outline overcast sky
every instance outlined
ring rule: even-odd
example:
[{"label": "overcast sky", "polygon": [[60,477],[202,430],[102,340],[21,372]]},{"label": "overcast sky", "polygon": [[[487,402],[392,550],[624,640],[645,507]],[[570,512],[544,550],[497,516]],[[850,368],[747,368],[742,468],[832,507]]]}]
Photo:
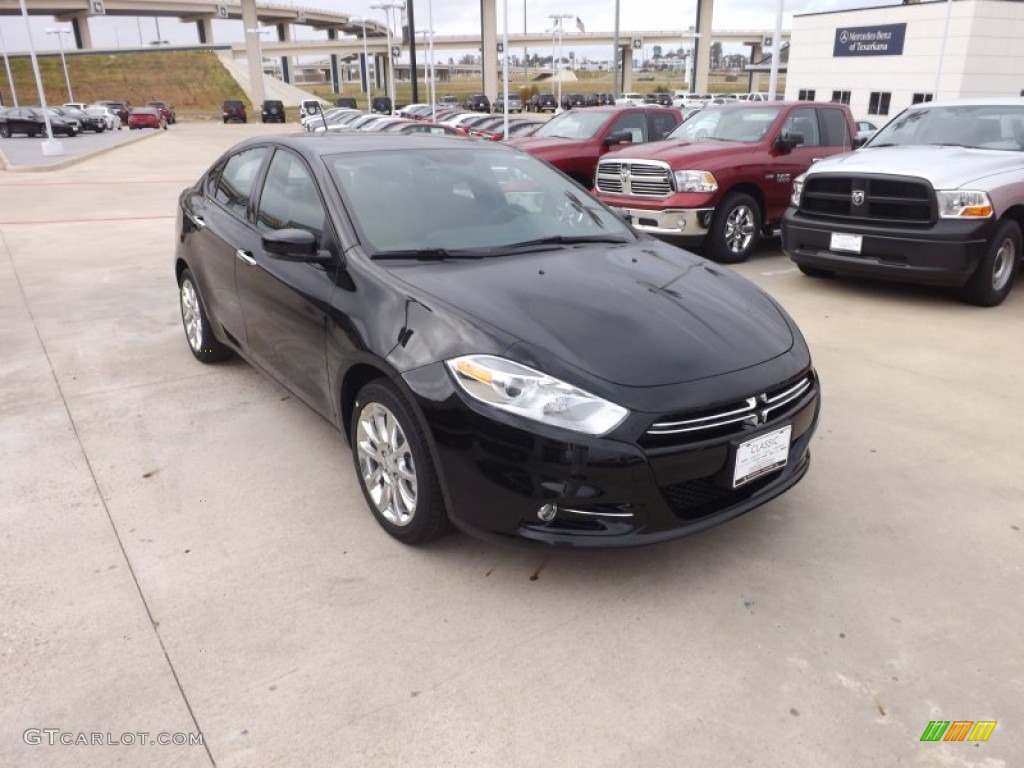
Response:
[{"label": "overcast sky", "polygon": [[[648,30],[685,29],[695,24],[696,0],[624,0],[621,4],[621,28],[623,32]],[[614,26],[614,0],[526,0],[526,24],[530,32],[550,28],[549,14],[571,14],[580,18],[588,32],[611,31]],[[770,29],[775,26],[776,0],[716,0],[712,25],[717,29]],[[136,20],[129,17],[94,18],[89,20],[94,46],[139,45],[140,36],[145,45],[157,39],[156,23],[152,17]],[[479,33],[479,3],[475,0],[433,0],[433,24],[436,34]],[[794,14],[893,4],[899,5],[901,0],[784,0],[784,27],[788,28]],[[320,8],[383,20],[383,12],[368,8],[377,0],[304,0],[300,3],[275,0],[275,4]],[[195,25],[169,18],[160,20],[160,38],[179,45],[198,42]],[[0,29],[9,51],[20,51],[26,48],[25,23],[20,17],[1,16]],[[31,16],[31,27],[36,46],[43,50],[57,49],[57,35],[45,35],[45,29],[55,26],[51,17]],[[214,21],[214,37],[219,42],[239,42],[242,38],[241,22]],[[508,0],[509,32],[522,32],[524,19],[524,0]],[[427,30],[429,3],[425,0],[415,0],[416,29]],[[298,26],[297,38],[324,38],[326,33]],[[502,28],[503,0],[497,0],[499,36]],[[65,45],[72,45],[70,38],[65,38]]]}]

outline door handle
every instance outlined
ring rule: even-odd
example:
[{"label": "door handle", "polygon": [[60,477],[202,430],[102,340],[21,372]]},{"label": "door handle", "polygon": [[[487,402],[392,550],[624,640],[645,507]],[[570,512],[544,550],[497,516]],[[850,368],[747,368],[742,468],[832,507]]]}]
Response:
[{"label": "door handle", "polygon": [[205,220],[200,216],[191,213],[186,211],[186,216],[199,228],[205,228],[206,224]]},{"label": "door handle", "polygon": [[236,257],[248,265],[253,266],[257,263],[255,259],[250,252],[239,249],[236,252]]}]

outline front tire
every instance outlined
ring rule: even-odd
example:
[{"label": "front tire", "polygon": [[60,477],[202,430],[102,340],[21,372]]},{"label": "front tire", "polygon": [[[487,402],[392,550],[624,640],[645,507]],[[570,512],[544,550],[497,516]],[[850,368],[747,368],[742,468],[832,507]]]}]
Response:
[{"label": "front tire", "polygon": [[6,124],[0,124],[0,137],[7,138],[11,137],[11,132],[9,126]]},{"label": "front tire", "polygon": [[221,361],[231,356],[231,350],[219,341],[215,337],[196,283],[192,273],[187,269],[182,272],[179,281],[179,301],[185,335],[193,356],[202,363],[212,363]]},{"label": "front tire", "polygon": [[761,209],[757,201],[747,193],[733,192],[726,197],[715,212],[708,236],[708,249],[710,257],[719,263],[730,264],[746,261],[757,247],[759,240],[762,221]]},{"label": "front tire", "polygon": [[445,534],[451,527],[444,507],[436,472],[423,431],[415,414],[395,385],[384,379],[377,379],[364,386],[357,396],[351,419],[350,440],[357,479],[367,503],[378,522],[389,535],[402,542],[411,545],[425,544]]},{"label": "front tire", "polygon": [[1006,219],[999,224],[989,242],[985,255],[979,262],[974,272],[963,290],[963,298],[969,303],[984,307],[993,307],[1003,302],[1012,290],[1021,259],[1022,245],[1022,235],[1020,226],[1015,220]]}]

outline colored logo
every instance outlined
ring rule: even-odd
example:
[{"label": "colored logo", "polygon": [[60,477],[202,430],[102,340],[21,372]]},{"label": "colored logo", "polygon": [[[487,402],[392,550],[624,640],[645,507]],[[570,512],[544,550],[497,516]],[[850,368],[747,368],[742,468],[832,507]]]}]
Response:
[{"label": "colored logo", "polygon": [[920,741],[960,741],[983,742],[988,740],[997,724],[997,721],[930,721],[921,736]]}]

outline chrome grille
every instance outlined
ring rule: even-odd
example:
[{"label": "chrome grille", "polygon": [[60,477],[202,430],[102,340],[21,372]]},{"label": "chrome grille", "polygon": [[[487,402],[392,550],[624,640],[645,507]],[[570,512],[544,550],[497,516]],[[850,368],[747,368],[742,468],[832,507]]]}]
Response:
[{"label": "chrome grille", "polygon": [[596,187],[601,192],[612,194],[619,194],[652,197],[666,197],[673,192],[671,170],[667,164],[659,161],[608,160],[599,162],[596,178]]},{"label": "chrome grille", "polygon": [[740,429],[745,425],[755,426],[769,422],[789,412],[794,404],[803,399],[813,388],[813,379],[810,373],[798,380],[765,393],[749,397],[744,400],[707,411],[683,415],[654,423],[645,434],[645,438],[664,438],[668,437],[700,439],[711,435]]}]

